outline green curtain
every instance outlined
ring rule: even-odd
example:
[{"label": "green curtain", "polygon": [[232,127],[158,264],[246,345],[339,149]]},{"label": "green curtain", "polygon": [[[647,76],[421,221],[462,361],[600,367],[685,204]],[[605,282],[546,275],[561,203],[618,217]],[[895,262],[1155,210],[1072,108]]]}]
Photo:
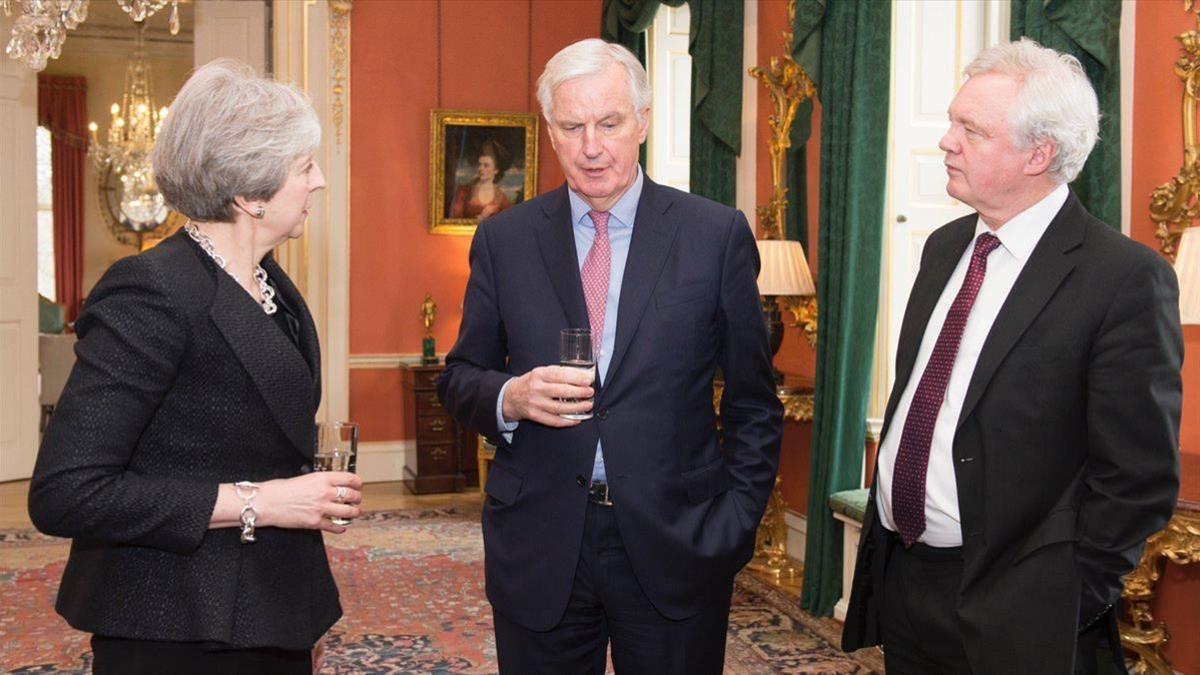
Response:
[{"label": "green curtain", "polygon": [[[690,133],[690,192],[733,206],[735,202],[736,157],[740,153],[744,4],[729,0],[603,0],[601,38],[624,45],[636,54],[642,63],[646,63],[644,33],[652,23],[660,5],[677,7],[688,1],[690,12],[689,54],[692,58],[692,111]],[[645,145],[641,149],[641,162],[645,165]]]},{"label": "green curtain", "polygon": [[[808,240],[807,195],[807,155],[806,144],[811,136],[813,104],[810,99],[799,104],[791,131],[791,146],[788,151],[786,160],[787,170],[788,206],[784,234],[787,239],[801,242],[807,256],[811,254]],[[792,26],[793,34],[792,56],[819,88],[820,70],[820,29],[825,9],[825,0],[797,0]]]},{"label": "green curtain", "polygon": [[1042,45],[1074,56],[1079,59],[1096,91],[1101,115],[1098,142],[1080,174],[1071,185],[1083,204],[1093,215],[1119,230],[1121,225],[1121,178],[1119,30],[1122,0],[1012,0],[1011,17],[1011,38],[1029,37]]},{"label": "green curtain", "polygon": [[889,101],[891,3],[826,0],[821,24],[819,97],[822,105],[818,300],[820,311],[816,371],[813,446],[807,519],[807,541],[801,605],[815,615],[829,615],[841,595],[842,533],[827,503],[831,493],[860,487],[879,287],[885,198],[887,133]]},{"label": "green curtain", "polygon": [[736,160],[741,148],[741,121],[743,70],[743,40],[744,2],[729,0],[688,0],[691,16],[689,50],[692,60],[692,112],[690,146],[690,192],[733,207],[736,200]]}]

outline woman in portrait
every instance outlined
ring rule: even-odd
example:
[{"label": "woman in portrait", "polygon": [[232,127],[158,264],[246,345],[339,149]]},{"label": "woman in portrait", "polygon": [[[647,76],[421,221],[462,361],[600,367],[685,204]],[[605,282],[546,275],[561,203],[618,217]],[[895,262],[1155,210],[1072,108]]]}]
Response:
[{"label": "woman in portrait", "polygon": [[77,362],[46,431],[30,487],[29,512],[39,531],[74,540],[55,606],[73,628],[93,633],[94,673],[312,673],[314,645],[342,614],[321,534],[345,532],[329,518],[360,516],[361,480],[349,472],[312,472],[315,417],[320,395],[318,334],[303,298],[270,254],[273,248],[302,234],[313,193],[326,185],[313,157],[322,136],[315,112],[303,94],[286,85],[258,77],[247,65],[220,59],[198,69],[179,92],[159,135],[152,159],[158,185],[169,204],[190,222],[150,251],[114,263],[92,291],[77,322]]},{"label": "woman in portrait", "polygon": [[499,187],[499,182],[511,165],[511,153],[494,139],[488,139],[482,143],[474,162],[476,169],[476,176],[470,182],[457,188],[450,209],[450,218],[476,218],[482,220],[512,206],[511,202]]}]

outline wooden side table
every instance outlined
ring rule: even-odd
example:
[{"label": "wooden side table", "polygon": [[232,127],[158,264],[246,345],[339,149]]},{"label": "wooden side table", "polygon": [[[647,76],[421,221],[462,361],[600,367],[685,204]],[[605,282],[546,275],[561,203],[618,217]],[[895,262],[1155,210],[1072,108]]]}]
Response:
[{"label": "wooden side table", "polygon": [[402,378],[406,411],[415,419],[416,435],[416,447],[407,454],[404,472],[404,481],[413,494],[422,494],[457,491],[478,483],[478,466],[475,459],[477,444],[475,434],[457,425],[441,404],[436,391],[437,379],[444,368],[444,364],[424,365],[415,360],[401,363]]}]

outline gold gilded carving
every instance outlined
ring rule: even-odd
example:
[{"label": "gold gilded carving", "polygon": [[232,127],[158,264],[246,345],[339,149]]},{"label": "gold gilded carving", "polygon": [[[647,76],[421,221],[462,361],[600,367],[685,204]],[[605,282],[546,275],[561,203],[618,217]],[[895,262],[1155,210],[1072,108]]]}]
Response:
[{"label": "gold gilded carving", "polygon": [[331,115],[334,127],[336,140],[339,146],[342,141],[345,113],[346,84],[348,76],[350,41],[349,36],[350,31],[349,20],[354,0],[329,0],[330,43]]},{"label": "gold gilded carving", "polygon": [[[1200,34],[1194,29],[1175,36],[1180,41],[1183,53],[1174,65],[1174,71],[1185,83],[1182,99],[1182,116],[1184,159],[1179,174],[1153,191],[1149,210],[1151,220],[1157,224],[1156,236],[1160,241],[1160,250],[1168,259],[1174,260],[1181,235],[1184,229],[1195,224],[1200,212],[1200,142],[1197,136],[1196,121],[1197,99],[1200,94]],[[1197,14],[1197,23],[1200,28],[1200,0],[1185,0],[1185,9]]]},{"label": "gold gilded carving", "polygon": [[1156,594],[1156,585],[1162,574],[1164,560],[1179,565],[1200,563],[1200,502],[1190,502],[1181,500],[1175,514],[1164,529],[1149,538],[1138,567],[1125,578],[1123,596],[1127,609],[1127,620],[1121,620],[1119,625],[1121,641],[1124,648],[1134,653],[1135,659],[1130,672],[1136,675],[1173,672],[1171,665],[1161,651],[1171,637],[1165,622],[1155,620],[1151,613],[1151,605]]},{"label": "gold gilded carving", "polygon": [[[783,32],[784,55],[771,57],[768,68],[757,66],[749,69],[749,74],[759,80],[767,89],[771,99],[773,112],[767,117],[772,132],[769,151],[771,166],[773,190],[767,205],[758,207],[758,221],[762,239],[782,239],[786,221],[787,191],[785,176],[786,153],[790,146],[790,130],[800,103],[815,96],[816,88],[810,77],[792,57],[793,34],[790,29]],[[788,0],[788,27],[792,25],[795,12],[795,0]]]}]

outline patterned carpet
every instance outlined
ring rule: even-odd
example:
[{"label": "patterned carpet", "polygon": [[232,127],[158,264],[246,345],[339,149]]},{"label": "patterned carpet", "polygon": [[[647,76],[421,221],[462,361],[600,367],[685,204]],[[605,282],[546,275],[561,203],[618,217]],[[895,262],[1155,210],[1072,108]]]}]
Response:
[{"label": "patterned carpet", "polygon": [[[327,538],[332,565],[341,589],[345,615],[328,636],[325,674],[394,673],[494,673],[496,669],[490,610],[483,593],[483,552],[477,512],[456,508],[371,513],[355,523],[348,535]],[[28,531],[0,531],[0,673],[90,673],[87,635],[72,630],[52,611],[54,596],[66,560],[67,542]],[[837,649],[838,623],[805,615],[788,596],[756,578],[743,574],[736,583],[727,648],[726,673],[753,675],[768,673],[865,674],[883,671],[878,658],[868,651],[846,656]]]}]

